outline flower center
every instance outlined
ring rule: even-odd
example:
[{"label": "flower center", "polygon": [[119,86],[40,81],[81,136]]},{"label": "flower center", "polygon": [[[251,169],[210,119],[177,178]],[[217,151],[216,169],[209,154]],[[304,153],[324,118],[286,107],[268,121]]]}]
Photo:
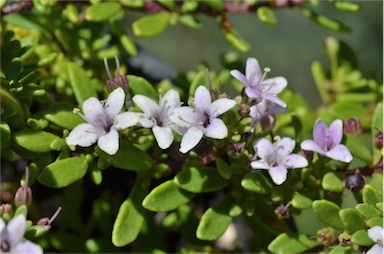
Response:
[{"label": "flower center", "polygon": [[0,247],[1,251],[4,252],[10,252],[11,248],[10,243],[6,240],[2,240]]},{"label": "flower center", "polygon": [[210,116],[207,112],[203,112],[203,117],[204,115],[202,122],[201,120],[201,125],[205,128],[207,128],[208,125],[210,125]]}]

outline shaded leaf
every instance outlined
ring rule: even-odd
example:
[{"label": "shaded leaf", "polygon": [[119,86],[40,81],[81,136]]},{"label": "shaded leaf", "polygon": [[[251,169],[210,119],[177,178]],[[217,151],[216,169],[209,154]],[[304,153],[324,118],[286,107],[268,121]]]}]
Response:
[{"label": "shaded leaf", "polygon": [[265,194],[270,192],[272,188],[272,184],[270,182],[262,173],[258,172],[250,172],[244,176],[241,182],[242,187],[245,189],[262,194]]},{"label": "shaded leaf", "polygon": [[30,151],[35,152],[47,152],[52,150],[51,145],[52,142],[57,139],[61,138],[51,133],[43,131],[38,131],[24,130],[26,131],[22,131],[15,133],[14,138],[16,143],[22,147]]},{"label": "shaded leaf", "polygon": [[268,250],[272,252],[277,254],[284,253],[301,253],[314,247],[320,244],[315,240],[311,240],[310,238],[303,234],[292,234],[284,233],[282,234],[281,234],[272,241],[268,246]]},{"label": "shaded leaf", "polygon": [[339,215],[340,207],[332,202],[327,200],[317,200],[313,202],[313,206],[314,212],[317,218],[321,222],[327,226],[329,226],[338,229],[344,229],[343,223]]},{"label": "shaded leaf", "polygon": [[362,229],[366,229],[365,222],[359,213],[355,209],[351,208],[345,208],[340,211],[339,214],[340,217],[348,232],[353,233],[357,231]]}]

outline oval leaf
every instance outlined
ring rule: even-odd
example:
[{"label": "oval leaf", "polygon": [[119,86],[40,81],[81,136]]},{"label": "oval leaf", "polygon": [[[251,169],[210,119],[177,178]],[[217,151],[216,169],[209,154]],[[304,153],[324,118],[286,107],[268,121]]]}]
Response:
[{"label": "oval leaf", "polygon": [[22,147],[30,151],[35,152],[47,152],[52,150],[51,148],[51,144],[54,140],[59,139],[61,138],[53,134],[43,131],[37,131],[25,130],[27,131],[22,131],[15,134],[14,138],[16,143]]},{"label": "oval leaf", "polygon": [[74,157],[68,158],[54,162],[45,167],[41,173],[38,177],[38,181],[44,185],[54,188],[61,188],[67,186],[80,179],[84,176],[87,170],[88,166],[88,162],[85,156]]},{"label": "oval leaf", "polygon": [[371,246],[375,243],[369,238],[367,231],[368,230],[359,230],[352,235],[351,240],[353,244],[356,244],[360,246]]},{"label": "oval leaf", "polygon": [[335,204],[334,203],[327,200],[317,200],[313,202],[313,206],[314,212],[319,221],[328,226],[338,229],[344,229],[343,223],[342,222],[339,216],[340,207]]},{"label": "oval leaf", "polygon": [[157,100],[159,95],[158,94],[154,88],[148,81],[141,77],[133,75],[127,75],[127,77],[129,84],[129,88],[132,95],[134,95],[139,94],[144,95],[155,100]]},{"label": "oval leaf", "polygon": [[292,206],[294,207],[302,210],[310,208],[312,205],[312,199],[308,196],[310,195],[306,195],[296,191],[293,193],[292,200]]},{"label": "oval leaf", "polygon": [[367,204],[359,204],[354,208],[366,219],[370,219],[377,216],[381,216],[381,212],[375,207],[371,205]]},{"label": "oval leaf", "polygon": [[282,253],[301,253],[305,251],[313,248],[320,244],[315,240],[311,240],[310,238],[303,234],[292,234],[284,233],[282,234],[281,234],[277,237],[269,244],[268,249],[270,251],[277,254]]},{"label": "oval leaf", "polygon": [[368,185],[365,185],[363,189],[362,194],[363,203],[375,206],[377,202],[380,202],[381,200],[379,196],[379,193],[371,186],[367,184]]},{"label": "oval leaf", "polygon": [[99,3],[89,6],[86,10],[86,14],[85,16],[86,20],[91,21],[97,21],[95,22],[105,21],[111,18],[117,14],[121,9],[121,5],[117,2],[99,2]]},{"label": "oval leaf", "polygon": [[186,203],[192,199],[196,195],[180,188],[177,184],[176,185],[172,179],[163,183],[152,190],[145,198],[143,202],[143,205],[146,209],[157,212],[165,212],[176,209],[178,207]]},{"label": "oval leaf", "polygon": [[143,37],[150,37],[155,36],[159,34],[165,30],[169,23],[169,16],[170,16],[168,12],[161,12],[156,14],[145,16],[136,21],[132,24],[133,32],[134,32],[136,36]]},{"label": "oval leaf", "polygon": [[87,74],[86,71],[75,63],[68,62],[67,67],[69,69],[67,69],[70,82],[77,101],[80,105],[81,104],[86,100],[91,97],[97,97],[97,94],[91,83],[90,79]]},{"label": "oval leaf", "polygon": [[216,166],[219,173],[222,177],[226,179],[230,179],[232,174],[232,170],[230,166],[222,159],[221,158],[217,158],[216,161]]},{"label": "oval leaf", "polygon": [[353,233],[357,231],[362,229],[366,229],[365,222],[364,220],[359,213],[359,212],[352,208],[345,208],[339,212],[339,215],[341,219],[347,230],[348,231],[351,233]]},{"label": "oval leaf", "polygon": [[326,190],[334,192],[341,192],[343,189],[343,180],[345,177],[342,173],[338,172],[329,172],[323,177],[322,182],[322,186],[324,190]]},{"label": "oval leaf", "polygon": [[272,188],[272,184],[268,180],[262,173],[256,172],[251,172],[247,174],[246,174],[243,179],[242,178],[241,184],[243,188],[248,190],[262,194],[265,194],[270,192]]},{"label": "oval leaf", "polygon": [[267,25],[275,25],[277,22],[276,18],[274,14],[274,13],[271,8],[264,6],[261,7],[257,9],[257,13],[259,20],[263,23]]},{"label": "oval leaf", "polygon": [[210,192],[220,189],[228,185],[230,181],[221,177],[216,168],[205,167],[201,167],[185,166],[176,176],[174,179],[175,183],[185,190],[195,193]]},{"label": "oval leaf", "polygon": [[371,151],[369,150],[361,140],[356,137],[352,136],[348,136],[347,140],[346,141],[346,145],[350,151],[353,156],[362,160],[365,162],[370,163],[372,160],[373,159]]},{"label": "oval leaf", "polygon": [[48,120],[63,128],[70,130],[74,129],[75,127],[85,121],[77,114],[73,113],[72,109],[73,109],[71,105],[63,103],[55,103],[51,105],[47,108],[48,109],[42,111],[43,116]]}]

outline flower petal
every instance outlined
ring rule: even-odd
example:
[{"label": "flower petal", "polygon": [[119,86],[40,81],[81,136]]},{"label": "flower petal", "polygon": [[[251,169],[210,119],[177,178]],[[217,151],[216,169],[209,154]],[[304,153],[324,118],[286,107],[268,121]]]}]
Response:
[{"label": "flower petal", "polygon": [[0,217],[0,235],[2,231],[3,233],[3,231],[6,227],[6,225],[3,219]]},{"label": "flower petal", "polygon": [[43,250],[41,246],[39,246],[39,245],[27,240],[23,240],[25,241],[19,242],[14,248],[13,247],[11,252],[13,253],[28,254],[42,254],[43,252]]},{"label": "flower petal", "polygon": [[213,118],[212,120],[211,118],[211,122],[204,130],[204,134],[208,137],[216,139],[222,139],[228,136],[228,130],[225,124],[222,120],[217,118]]},{"label": "flower petal", "polygon": [[243,85],[247,87],[250,86],[250,85],[247,79],[240,71],[236,70],[231,70],[230,73],[233,77],[240,81]]},{"label": "flower petal", "polygon": [[287,80],[283,77],[275,77],[263,81],[261,84],[265,89],[264,91],[267,93],[275,94],[275,95],[281,92],[287,85]]},{"label": "flower petal", "polygon": [[250,164],[250,166],[254,169],[270,169],[270,168],[269,164],[265,161],[261,159],[262,160],[252,161]]},{"label": "flower petal", "polygon": [[328,128],[326,124],[322,119],[318,119],[315,123],[313,131],[313,136],[314,140],[321,148],[322,149],[326,149],[328,146]]},{"label": "flower petal", "polygon": [[258,100],[259,99],[261,100],[263,98],[262,95],[258,89],[254,87],[253,87],[250,86],[245,88],[245,94],[250,98]]},{"label": "flower petal", "polygon": [[328,137],[332,143],[331,146],[332,147],[336,146],[337,145],[341,142],[343,134],[343,122],[339,119],[337,119],[332,122],[328,130]]},{"label": "flower petal", "polygon": [[142,95],[135,95],[132,99],[135,104],[146,114],[151,116],[155,118],[157,118],[158,115],[160,110],[159,105],[154,101],[146,96]]},{"label": "flower petal", "polygon": [[269,140],[265,138],[260,138],[262,139],[257,140],[254,145],[254,149],[257,155],[257,156],[266,161],[269,161],[269,159],[271,156],[275,156],[275,152],[274,148],[272,144]]},{"label": "flower petal", "polygon": [[171,107],[170,109],[172,110],[178,107],[180,107],[180,97],[179,93],[175,90],[174,89],[170,89],[162,98],[160,103],[165,106],[169,106]]},{"label": "flower petal", "polygon": [[321,147],[315,142],[312,140],[304,140],[301,144],[301,149],[305,150],[310,151],[316,152],[322,155],[324,155],[326,151],[323,151]]},{"label": "flower petal", "polygon": [[352,161],[353,157],[346,146],[340,144],[334,147],[329,151],[325,153],[326,156],[332,159],[348,163]]},{"label": "flower petal", "polygon": [[99,129],[92,125],[87,123],[82,123],[77,126],[71,131],[69,135],[66,139],[66,143],[69,145],[73,145],[74,146],[78,145],[82,147],[88,147],[95,143],[100,135],[102,135],[104,131],[103,129]]},{"label": "flower petal", "polygon": [[24,215],[19,215],[15,217],[14,217],[8,224],[6,229],[8,237],[8,241],[10,245],[11,246],[15,246],[20,242],[24,235],[26,227],[26,219]]},{"label": "flower petal", "polygon": [[177,108],[174,110],[172,115],[170,115],[170,117],[171,121],[175,123],[177,125],[179,125],[183,127],[191,127],[189,126],[198,124],[199,118],[198,120],[198,115],[195,109],[191,108],[192,107],[182,106],[184,107]]},{"label": "flower petal", "polygon": [[367,230],[369,238],[376,243],[378,243],[380,240],[383,244],[384,235],[384,231],[382,227],[378,226],[375,226]]},{"label": "flower petal", "polygon": [[156,139],[158,145],[161,149],[165,149],[169,148],[172,143],[174,139],[174,137],[172,129],[169,127],[164,127],[154,126],[152,129],[154,135]]},{"label": "flower petal", "polygon": [[263,95],[262,93],[262,98],[278,105],[284,108],[287,106],[286,103],[274,94],[272,94],[264,93]]},{"label": "flower petal", "polygon": [[296,154],[291,154],[286,157],[285,158],[285,162],[283,163],[284,167],[289,168],[303,168],[308,166],[308,163],[307,159],[300,155]]},{"label": "flower petal", "polygon": [[270,169],[268,171],[272,179],[275,184],[280,185],[287,179],[287,174],[288,172],[286,168],[282,166],[278,166]]},{"label": "flower petal", "polygon": [[258,61],[254,58],[248,58],[246,63],[246,67],[245,74],[246,72],[246,77],[249,83],[250,86],[255,85],[255,83],[256,81],[257,83],[261,76],[261,72],[260,67]]},{"label": "flower petal", "polygon": [[82,109],[86,121],[98,127],[103,128],[107,125],[106,118],[103,106],[99,100],[93,97],[92,97],[83,102]]},{"label": "flower petal", "polygon": [[199,86],[196,90],[195,92],[193,104],[194,108],[202,112],[209,113],[207,114],[211,115],[212,104],[211,97],[209,90],[204,86]]},{"label": "flower petal", "polygon": [[119,148],[119,135],[117,131],[113,129],[111,129],[109,133],[98,138],[98,145],[100,149],[110,155],[115,155]]},{"label": "flower petal", "polygon": [[116,117],[122,108],[125,102],[125,94],[124,90],[120,87],[118,87],[110,93],[104,107],[105,112],[109,122],[112,122],[115,117]]},{"label": "flower petal", "polygon": [[383,245],[381,244],[376,244],[372,246],[366,253],[367,254],[382,254],[383,252]]},{"label": "flower petal", "polygon": [[199,143],[203,136],[203,131],[200,129],[196,127],[192,127],[188,129],[188,130],[184,135],[181,141],[179,152],[186,153],[192,149]]},{"label": "flower petal", "polygon": [[111,129],[120,130],[133,126],[137,124],[140,118],[140,113],[129,112],[125,112],[116,116],[114,120],[114,124],[112,125]]},{"label": "flower petal", "polygon": [[236,102],[233,100],[226,98],[220,98],[222,99],[215,100],[212,104],[213,111],[213,116],[216,117],[226,112],[236,105]]},{"label": "flower petal", "polygon": [[291,154],[295,146],[295,140],[286,137],[284,138],[283,138],[279,141],[275,143],[274,148],[276,153],[277,153],[280,158],[283,158]]}]

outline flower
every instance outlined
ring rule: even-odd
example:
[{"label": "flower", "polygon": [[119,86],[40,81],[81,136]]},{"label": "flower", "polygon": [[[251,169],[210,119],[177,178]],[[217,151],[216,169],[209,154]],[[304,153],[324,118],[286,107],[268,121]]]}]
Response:
[{"label": "flower", "polygon": [[265,99],[275,103],[282,107],[286,107],[286,103],[276,96],[287,86],[287,80],[283,77],[277,77],[265,80],[266,75],[270,70],[269,68],[265,68],[264,73],[262,74],[257,60],[254,58],[247,58],[245,77],[241,72],[237,70],[233,70],[229,73],[242,83],[245,87],[245,92],[248,97],[254,99],[258,100]]},{"label": "flower", "polygon": [[365,253],[369,254],[382,254],[383,252],[384,233],[383,228],[380,226],[374,226],[368,230],[368,234],[369,238],[375,242],[376,244],[369,249],[370,250]]},{"label": "flower", "polygon": [[102,150],[110,155],[114,155],[119,149],[119,138],[118,131],[134,125],[139,121],[139,116],[137,113],[129,112],[119,113],[122,108],[124,103],[125,93],[123,89],[119,87],[112,92],[104,104],[94,97],[92,97],[84,101],[82,108],[84,115],[77,113],[89,123],[80,124],[74,128],[66,139],[68,145],[87,147],[93,145],[96,141],[101,150]]},{"label": "flower", "polygon": [[285,108],[271,101],[264,99],[258,103],[250,108],[249,116],[250,115],[252,119],[252,128],[266,116],[269,115],[274,115],[282,113],[285,111]]},{"label": "flower", "polygon": [[6,225],[2,218],[0,218],[0,238],[1,242],[0,247],[1,253],[30,253],[36,254],[43,253],[42,248],[38,245],[30,241],[26,240],[22,240],[25,232],[26,226],[26,218],[22,215],[18,215],[11,220],[6,227]]},{"label": "flower", "polygon": [[265,138],[261,138],[255,142],[254,149],[256,153],[255,155],[260,158],[260,160],[252,161],[250,166],[254,169],[267,169],[272,179],[275,184],[280,185],[287,179],[287,168],[300,168],[308,166],[308,162],[303,156],[296,154],[291,154],[295,146],[295,141],[289,138],[283,138],[277,142],[273,145],[270,141]]},{"label": "flower", "polygon": [[144,112],[144,116],[139,122],[142,126],[148,128],[152,128],[153,133],[160,148],[165,149],[169,148],[173,141],[174,140],[173,129],[176,125],[170,120],[169,116],[173,113],[173,110],[181,106],[179,93],[175,90],[171,89],[162,97],[160,96],[159,104],[147,97],[143,95],[135,95],[132,99],[137,106]]},{"label": "flower", "polygon": [[307,150],[319,153],[319,154],[324,155],[332,159],[337,160],[348,163],[352,161],[353,158],[349,151],[347,147],[341,144],[340,143],[342,139],[343,133],[343,124],[341,120],[337,120],[333,121],[329,128],[323,120],[318,119],[315,124],[313,132],[313,136],[314,140],[305,140],[301,143],[301,147],[303,150]]},{"label": "flower", "polygon": [[209,90],[205,86],[200,86],[196,89],[194,98],[192,103],[194,108],[186,106],[176,108],[170,118],[176,125],[177,129],[182,128],[187,128],[187,131],[185,132],[181,141],[180,152],[186,153],[196,146],[200,141],[204,135],[211,138],[218,139],[222,139],[228,136],[228,130],[224,122],[217,117],[224,113],[233,107],[236,103],[235,101],[227,98],[218,99],[212,102]]}]

